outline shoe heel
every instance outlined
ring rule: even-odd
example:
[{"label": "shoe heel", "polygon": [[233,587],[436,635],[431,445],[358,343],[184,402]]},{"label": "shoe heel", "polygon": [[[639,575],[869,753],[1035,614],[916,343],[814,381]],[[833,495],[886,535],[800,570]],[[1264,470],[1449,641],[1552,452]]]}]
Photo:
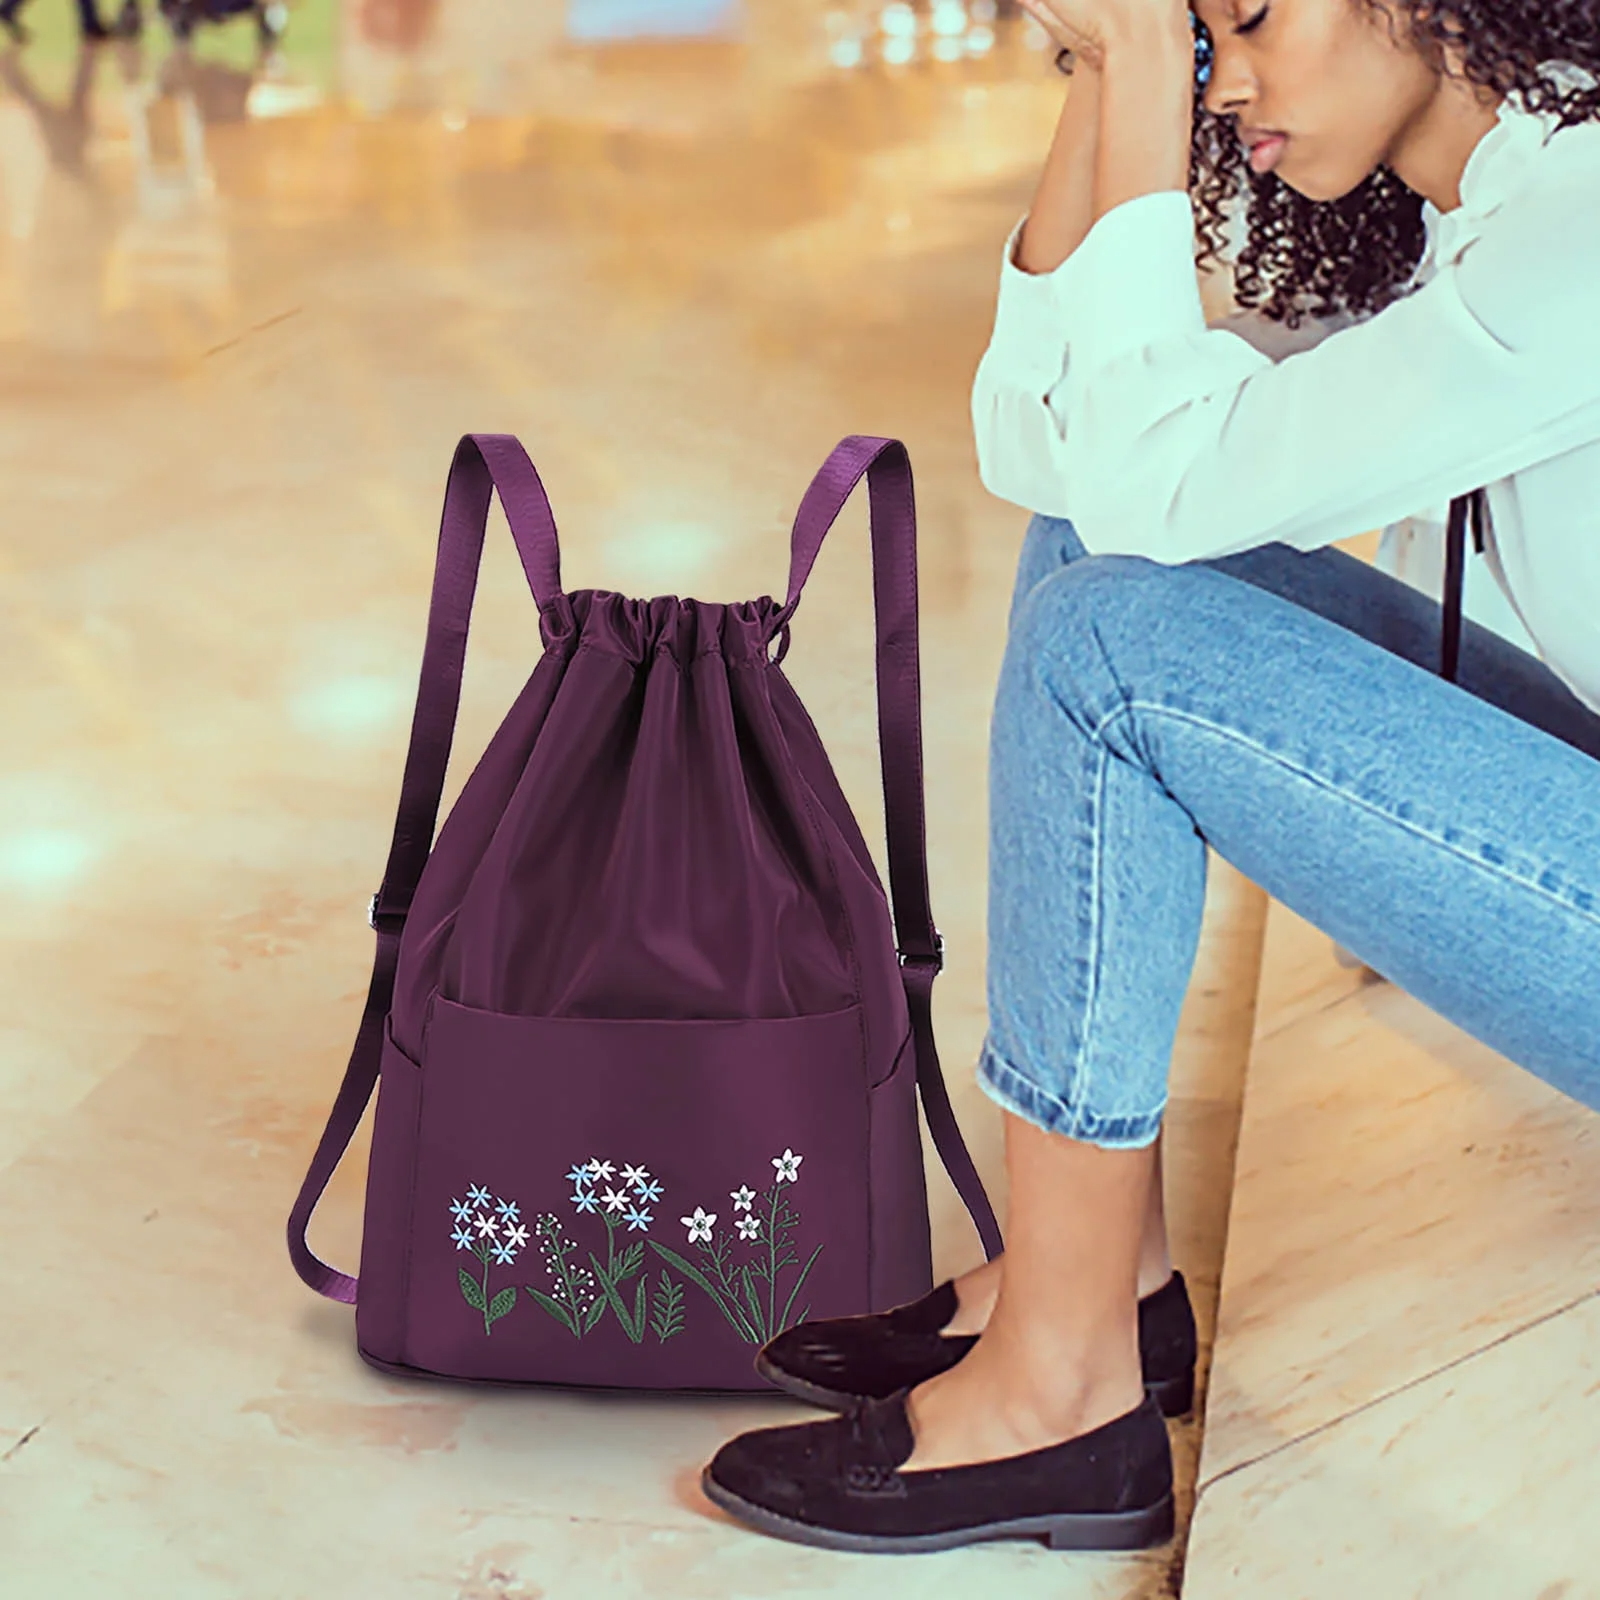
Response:
[{"label": "shoe heel", "polygon": [[1175,1501],[1170,1494],[1155,1506],[1136,1512],[1085,1514],[1061,1518],[1046,1531],[1045,1541],[1049,1549],[1056,1551],[1110,1550],[1137,1550],[1165,1543],[1173,1537],[1175,1530]]},{"label": "shoe heel", "polygon": [[1146,1389],[1155,1399],[1165,1417],[1184,1417],[1192,1411],[1194,1400],[1195,1374],[1192,1366],[1188,1371],[1174,1378],[1147,1383]]}]

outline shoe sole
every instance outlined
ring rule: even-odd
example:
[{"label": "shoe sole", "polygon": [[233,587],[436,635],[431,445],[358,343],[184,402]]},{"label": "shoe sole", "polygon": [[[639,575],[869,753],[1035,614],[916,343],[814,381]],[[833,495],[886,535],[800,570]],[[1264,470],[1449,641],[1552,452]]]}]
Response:
[{"label": "shoe sole", "polygon": [[[774,1363],[762,1352],[756,1356],[755,1369],[767,1381],[799,1399],[826,1409],[843,1412],[862,1397],[846,1391],[831,1390],[788,1373]],[[1164,1416],[1174,1418],[1187,1416],[1193,1408],[1194,1373],[1191,1369],[1175,1378],[1147,1382],[1144,1389],[1155,1398]]]},{"label": "shoe sole", "polygon": [[1037,1539],[1056,1551],[1120,1551],[1144,1549],[1170,1541],[1175,1531],[1175,1507],[1172,1493],[1152,1507],[1120,1513],[1059,1513],[1007,1519],[965,1528],[914,1535],[877,1535],[847,1532],[805,1524],[743,1499],[716,1482],[707,1466],[702,1473],[702,1488],[708,1499],[734,1517],[763,1532],[809,1546],[851,1552],[884,1553],[914,1553],[946,1550],[974,1543],[1008,1539]]}]

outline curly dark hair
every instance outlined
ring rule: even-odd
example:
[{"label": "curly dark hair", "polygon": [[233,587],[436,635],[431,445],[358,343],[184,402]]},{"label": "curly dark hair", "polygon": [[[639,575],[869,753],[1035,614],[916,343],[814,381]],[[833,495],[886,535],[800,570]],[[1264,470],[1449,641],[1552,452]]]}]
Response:
[{"label": "curly dark hair", "polygon": [[[1227,208],[1237,199],[1241,177],[1248,186],[1246,232],[1234,263],[1234,298],[1240,309],[1259,309],[1261,316],[1297,329],[1307,313],[1320,319],[1346,312],[1356,317],[1373,314],[1414,290],[1411,281],[1427,244],[1420,197],[1383,164],[1342,199],[1319,202],[1306,198],[1272,173],[1252,173],[1236,136],[1235,119],[1207,112],[1202,99],[1212,56],[1210,33],[1191,11],[1196,41],[1194,114],[1188,186],[1196,214],[1196,269],[1217,261],[1226,244]],[[1398,17],[1412,45],[1435,72],[1446,73],[1445,45],[1459,47],[1464,78],[1500,95],[1516,91],[1530,112],[1559,112],[1561,127],[1600,119],[1600,0],[1390,0],[1391,10],[1373,0],[1351,0],[1388,23],[1392,38]],[[1570,63],[1594,77],[1594,87],[1562,89],[1538,69],[1546,62]]]}]

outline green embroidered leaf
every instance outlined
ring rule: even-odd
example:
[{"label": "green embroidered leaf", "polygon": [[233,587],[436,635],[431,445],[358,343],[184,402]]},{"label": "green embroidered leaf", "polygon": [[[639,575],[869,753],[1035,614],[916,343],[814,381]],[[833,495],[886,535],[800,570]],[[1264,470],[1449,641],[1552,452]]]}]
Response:
[{"label": "green embroidered leaf", "polygon": [[620,1283],[626,1280],[639,1270],[643,1260],[644,1250],[641,1242],[635,1240],[626,1250],[621,1258],[619,1269],[615,1276],[615,1281]]},{"label": "green embroidered leaf", "polygon": [[683,1328],[682,1303],[682,1290],[664,1270],[659,1276],[658,1283],[653,1297],[654,1307],[650,1324],[662,1343]]},{"label": "green embroidered leaf", "polygon": [[495,1295],[488,1308],[486,1315],[489,1322],[494,1322],[510,1312],[515,1304],[515,1288],[508,1286]]},{"label": "green embroidered leaf", "polygon": [[585,1316],[584,1327],[584,1333],[590,1332],[603,1316],[607,1303],[603,1297],[597,1297],[591,1304]]},{"label": "green embroidered leaf", "polygon": [[606,1298],[631,1342],[640,1343],[643,1335],[643,1327],[636,1327],[617,1291],[615,1282],[591,1251],[589,1258]]},{"label": "green embroidered leaf", "polygon": [[750,1271],[747,1265],[741,1272],[741,1284],[750,1313],[750,1319],[762,1343],[766,1343],[763,1311],[759,1300],[752,1287]]},{"label": "green embroidered leaf", "polygon": [[710,1297],[741,1339],[748,1343],[761,1343],[736,1305],[725,1298],[699,1270],[678,1253],[652,1239],[648,1242],[652,1248],[704,1291]]},{"label": "green embroidered leaf", "polygon": [[479,1283],[471,1277],[464,1268],[458,1268],[461,1290],[468,1304],[481,1312],[485,1307],[483,1291]]},{"label": "green embroidered leaf", "polygon": [[551,1297],[530,1285],[524,1285],[527,1292],[535,1299],[537,1303],[576,1337],[582,1337],[577,1327],[566,1309]]},{"label": "green embroidered leaf", "polygon": [[796,1281],[792,1289],[777,1328],[774,1332],[782,1332],[788,1325],[789,1311],[799,1290],[823,1246],[819,1243],[813,1251]]},{"label": "green embroidered leaf", "polygon": [[633,1315],[634,1325],[638,1329],[639,1338],[642,1342],[646,1324],[647,1298],[646,1281],[642,1276],[637,1286]]}]

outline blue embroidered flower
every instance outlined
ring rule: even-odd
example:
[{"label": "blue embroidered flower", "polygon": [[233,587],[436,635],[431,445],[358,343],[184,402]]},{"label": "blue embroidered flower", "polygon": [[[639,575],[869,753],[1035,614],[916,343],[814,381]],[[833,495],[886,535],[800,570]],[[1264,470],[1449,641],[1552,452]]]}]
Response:
[{"label": "blue embroidered flower", "polygon": [[466,1220],[471,1216],[472,1206],[468,1203],[453,1199],[450,1202],[450,1209],[453,1217],[458,1223]]},{"label": "blue embroidered flower", "polygon": [[472,1247],[474,1240],[464,1221],[461,1221],[451,1236],[458,1249],[468,1249]]},{"label": "blue embroidered flower", "polygon": [[662,1186],[659,1182],[651,1180],[637,1185],[637,1191],[638,1199],[641,1204],[657,1202],[662,1198],[663,1191]]},{"label": "blue embroidered flower", "polygon": [[574,1204],[580,1213],[594,1213],[597,1209],[597,1198],[592,1191],[580,1190],[573,1194],[572,1199]]},{"label": "blue embroidered flower", "polygon": [[486,1187],[479,1185],[469,1186],[467,1191],[469,1203],[480,1206],[490,1205],[492,1198],[490,1192]]},{"label": "blue embroidered flower", "polygon": [[576,1165],[567,1174],[567,1180],[576,1186],[580,1187],[593,1181],[593,1175],[587,1165]]},{"label": "blue embroidered flower", "polygon": [[510,1222],[515,1223],[520,1220],[520,1210],[517,1202],[508,1200],[496,1200],[496,1208],[500,1216]]},{"label": "blue embroidered flower", "polygon": [[626,1220],[629,1230],[647,1230],[653,1220],[653,1214],[644,1211],[640,1206],[634,1206],[627,1211]]},{"label": "blue embroidered flower", "polygon": [[497,1264],[508,1265],[513,1263],[517,1251],[503,1242],[498,1242],[491,1246],[494,1259]]}]

